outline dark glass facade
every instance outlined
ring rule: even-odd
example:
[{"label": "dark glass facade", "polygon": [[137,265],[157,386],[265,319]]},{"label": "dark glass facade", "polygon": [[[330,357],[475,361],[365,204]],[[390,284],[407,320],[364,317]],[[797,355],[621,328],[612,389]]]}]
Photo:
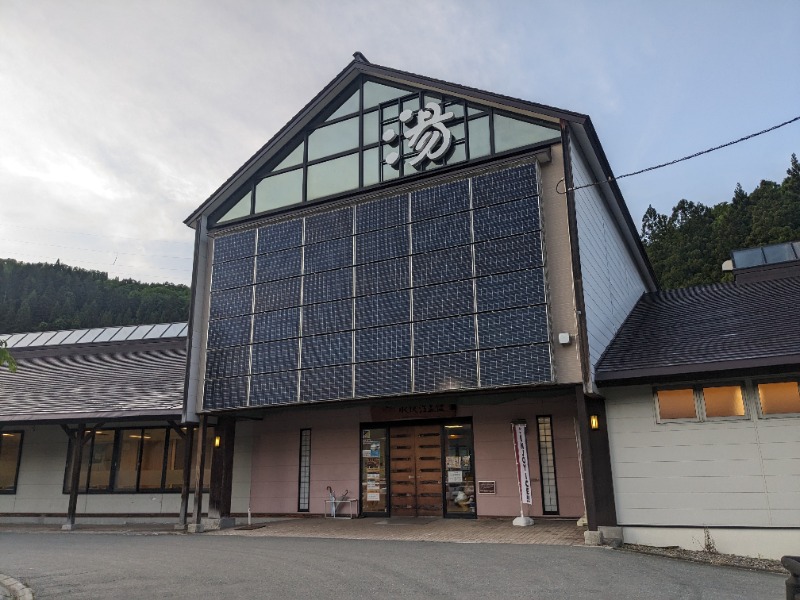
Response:
[{"label": "dark glass facade", "polygon": [[312,402],[530,384],[552,381],[536,166],[525,164],[409,192],[261,223],[258,228],[219,234],[214,241],[204,408],[215,409]]}]

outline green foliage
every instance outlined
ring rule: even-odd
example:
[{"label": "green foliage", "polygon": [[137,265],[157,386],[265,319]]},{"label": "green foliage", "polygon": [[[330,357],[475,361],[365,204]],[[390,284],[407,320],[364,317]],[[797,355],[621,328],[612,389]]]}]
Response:
[{"label": "green foliage", "polygon": [[710,207],[683,199],[673,208],[671,215],[659,214],[651,205],[646,211],[642,221],[641,237],[661,286],[666,289],[723,281],[731,277],[722,273],[721,264],[730,257],[733,250],[770,244],[800,240],[800,166],[797,156],[793,153],[787,175],[781,184],[764,180],[748,195],[738,183],[730,202],[723,202]]},{"label": "green foliage", "polygon": [[7,349],[5,340],[0,340],[0,368],[7,367],[9,371],[13,373],[17,371],[17,366],[15,361],[13,357]]},{"label": "green foliage", "polygon": [[188,286],[171,284],[147,284],[128,279],[108,279],[108,273],[86,270],[57,263],[28,264],[11,259],[0,259],[0,332],[9,333],[185,321],[188,317],[190,294]]}]

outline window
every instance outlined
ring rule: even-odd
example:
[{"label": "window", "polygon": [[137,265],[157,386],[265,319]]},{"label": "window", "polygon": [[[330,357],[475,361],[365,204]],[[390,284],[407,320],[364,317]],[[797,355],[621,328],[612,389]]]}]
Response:
[{"label": "window", "polygon": [[[147,428],[106,429],[85,432],[86,440],[82,453],[79,493],[131,493],[180,492],[183,480],[183,463],[186,446],[185,440],[186,428],[181,428],[180,433],[172,428],[153,427]],[[206,439],[206,458],[204,478],[204,487],[208,488],[211,466],[211,453],[213,448],[214,428],[208,427]],[[63,489],[64,494],[69,492],[73,440],[70,440]],[[198,441],[195,435],[192,451],[192,472]],[[2,466],[0,466],[0,491],[2,490]],[[0,453],[0,465],[3,457]]]},{"label": "window", "polygon": [[785,382],[766,382],[757,384],[757,389],[761,411],[761,415],[800,414],[800,383],[797,381],[787,381]]},{"label": "window", "polygon": [[311,429],[303,429],[300,433],[300,450],[299,473],[299,485],[298,508],[298,512],[308,512],[310,499],[310,441]]},{"label": "window", "polygon": [[558,492],[557,487],[552,420],[552,416],[538,416],[537,420],[541,487],[542,491],[543,514],[558,514],[559,510],[558,503]]},{"label": "window", "polygon": [[16,432],[4,431],[0,433],[0,494],[14,494],[16,489],[23,435],[21,431]]},{"label": "window", "polygon": [[659,421],[686,420],[701,421],[724,418],[742,418],[747,416],[742,385],[713,385],[657,390],[655,394]]}]

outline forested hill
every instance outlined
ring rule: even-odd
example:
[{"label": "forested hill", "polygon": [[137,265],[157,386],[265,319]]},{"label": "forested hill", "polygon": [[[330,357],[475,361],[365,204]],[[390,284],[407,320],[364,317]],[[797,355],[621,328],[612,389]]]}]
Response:
[{"label": "forested hill", "polygon": [[764,180],[748,195],[738,184],[730,201],[708,206],[683,199],[672,209],[671,215],[660,214],[650,205],[643,218],[641,236],[662,289],[671,289],[693,285],[723,281],[722,263],[731,257],[731,250],[791,241],[800,241],[800,165],[794,153],[786,177],[781,184]]},{"label": "forested hill", "polygon": [[0,333],[24,332],[184,321],[188,319],[190,293],[188,286],[169,284],[147,284],[128,279],[110,279],[105,272],[86,270],[61,264],[29,264],[10,259],[0,259]]}]

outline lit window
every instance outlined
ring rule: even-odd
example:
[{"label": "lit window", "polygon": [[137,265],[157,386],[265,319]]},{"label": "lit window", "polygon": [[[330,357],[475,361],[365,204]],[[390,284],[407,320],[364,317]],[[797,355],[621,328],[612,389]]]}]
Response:
[{"label": "lit window", "polygon": [[745,405],[743,387],[739,385],[716,385],[712,386],[697,386],[689,388],[657,390],[656,395],[657,399],[659,420],[663,421],[676,420],[686,420],[701,421],[725,418],[740,418],[745,417],[747,413]]},{"label": "lit window", "polygon": [[702,391],[702,396],[705,407],[705,414],[707,418],[733,417],[745,415],[745,410],[741,386],[721,386],[719,387],[704,387]]},{"label": "lit window", "polygon": [[694,392],[690,387],[686,389],[660,390],[657,393],[659,416],[663,420],[684,419],[697,419],[697,413]]},{"label": "lit window", "polygon": [[800,413],[800,384],[794,380],[790,382],[760,383],[757,385],[762,414],[767,415]]},{"label": "lit window", "polygon": [[0,493],[8,493],[12,494],[16,492],[17,477],[23,436],[22,432],[2,432],[0,435]]}]

